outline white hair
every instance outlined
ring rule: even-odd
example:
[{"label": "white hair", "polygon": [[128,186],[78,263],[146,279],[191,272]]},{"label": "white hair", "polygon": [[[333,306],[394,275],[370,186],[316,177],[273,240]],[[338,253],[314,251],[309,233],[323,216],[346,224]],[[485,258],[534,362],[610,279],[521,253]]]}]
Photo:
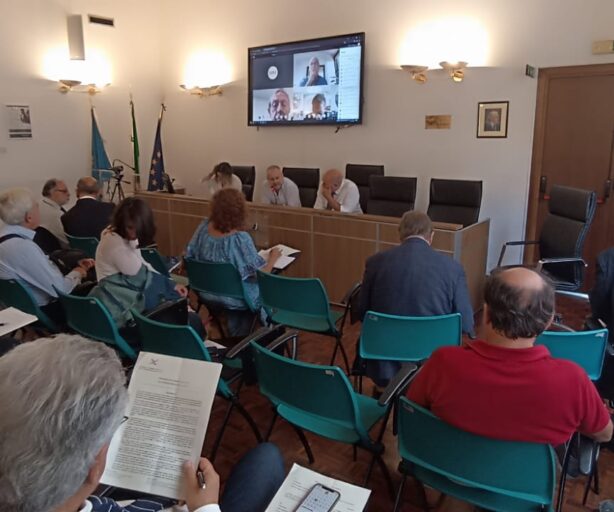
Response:
[{"label": "white hair", "polygon": [[26,215],[34,206],[34,200],[31,192],[26,188],[11,188],[0,193],[0,217],[7,225],[18,225],[24,222]]},{"label": "white hair", "polygon": [[114,351],[103,344],[75,335],[61,334],[53,338],[46,338],[22,344],[0,359],[0,512],[51,512],[74,495],[84,483],[98,453],[111,439],[122,420],[127,402],[124,373],[120,361]]}]

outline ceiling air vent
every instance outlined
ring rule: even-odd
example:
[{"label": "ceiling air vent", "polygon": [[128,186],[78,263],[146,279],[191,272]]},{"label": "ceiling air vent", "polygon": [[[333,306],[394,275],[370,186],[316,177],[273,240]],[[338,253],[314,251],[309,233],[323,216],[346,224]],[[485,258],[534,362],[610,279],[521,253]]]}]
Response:
[{"label": "ceiling air vent", "polygon": [[94,15],[88,15],[89,21],[89,23],[94,24],[103,25],[107,26],[114,27],[114,19],[112,18],[103,17]]}]

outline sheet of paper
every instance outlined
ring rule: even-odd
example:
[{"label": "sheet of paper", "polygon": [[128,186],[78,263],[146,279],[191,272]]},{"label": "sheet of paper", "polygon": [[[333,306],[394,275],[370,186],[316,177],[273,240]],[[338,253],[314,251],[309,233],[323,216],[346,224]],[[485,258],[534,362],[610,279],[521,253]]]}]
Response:
[{"label": "sheet of paper", "polygon": [[[279,244],[272,247],[272,248],[276,248],[280,250],[283,256],[290,256],[295,255],[301,252],[301,251],[282,244]],[[271,249],[268,249],[259,251],[259,253],[263,258],[267,259],[269,253]]]},{"label": "sheet of paper", "polygon": [[360,487],[331,478],[293,463],[291,470],[265,512],[293,512],[312,487],[317,483],[336,490],[340,493],[340,498],[332,512],[360,512],[364,510],[370,495],[371,490]]},{"label": "sheet of paper", "polygon": [[227,348],[227,347],[219,343],[212,340],[207,339],[206,341],[205,339],[205,347],[210,348],[215,348],[220,349],[222,350]]},{"label": "sheet of paper", "polygon": [[145,352],[141,352],[134,368],[129,387],[129,403],[125,421],[115,433],[108,452],[106,469],[100,481],[105,484],[177,499],[181,498],[181,466],[187,460],[192,460],[196,467],[199,459],[222,366],[221,364],[180,358]]},{"label": "sheet of paper", "polygon": [[36,322],[38,320],[36,316],[24,312],[14,307],[9,307],[0,311],[0,336],[3,336],[32,323]]},{"label": "sheet of paper", "polygon": [[[283,270],[284,269],[293,262],[297,258],[290,256],[286,256],[282,255],[276,262],[274,266],[275,269]],[[268,250],[262,250],[258,253],[263,259],[268,260],[270,249]]]}]

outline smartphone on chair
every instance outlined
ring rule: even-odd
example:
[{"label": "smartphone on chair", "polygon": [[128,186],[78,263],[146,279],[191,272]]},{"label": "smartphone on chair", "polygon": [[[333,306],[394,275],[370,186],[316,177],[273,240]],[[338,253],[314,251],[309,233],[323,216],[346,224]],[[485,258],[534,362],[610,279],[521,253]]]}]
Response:
[{"label": "smartphone on chair", "polygon": [[331,512],[337,502],[340,498],[340,493],[335,490],[319,484],[315,484],[308,493],[295,510],[295,512]]}]

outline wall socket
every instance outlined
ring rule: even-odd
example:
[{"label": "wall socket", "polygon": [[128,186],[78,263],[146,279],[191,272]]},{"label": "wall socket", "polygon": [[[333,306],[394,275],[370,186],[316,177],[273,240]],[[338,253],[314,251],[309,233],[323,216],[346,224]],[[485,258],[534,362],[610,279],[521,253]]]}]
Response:
[{"label": "wall socket", "polygon": [[609,54],[614,53],[614,40],[604,40],[600,41],[594,41],[592,44],[592,54]]}]

